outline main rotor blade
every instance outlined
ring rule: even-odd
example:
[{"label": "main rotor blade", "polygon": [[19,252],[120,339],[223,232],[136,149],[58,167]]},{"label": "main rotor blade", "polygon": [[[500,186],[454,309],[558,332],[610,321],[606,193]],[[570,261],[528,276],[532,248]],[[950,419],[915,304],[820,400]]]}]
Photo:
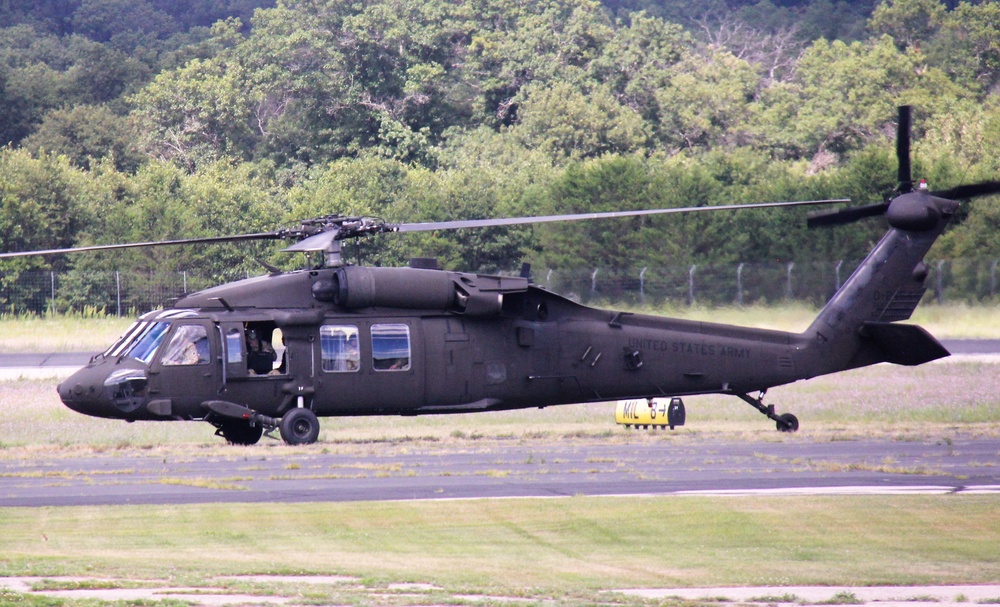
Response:
[{"label": "main rotor blade", "polygon": [[444,221],[440,222],[412,223],[395,224],[392,231],[405,232],[413,232],[503,226],[613,218],[713,211],[726,211],[748,209],[802,206],[849,202],[849,199],[831,199],[823,200],[759,203],[658,209],[589,213],[526,217]]},{"label": "main rotor blade", "polygon": [[865,218],[884,214],[887,210],[889,206],[888,202],[874,204],[822,212],[810,215],[807,219],[807,228],[813,228],[847,224]]},{"label": "main rotor blade", "polygon": [[[756,208],[801,206],[849,202],[848,198],[825,200],[780,202],[660,209],[541,216],[443,221],[437,222],[384,224],[378,231],[406,233],[533,224],[555,222],[628,217],[689,212],[734,210]],[[284,249],[283,252],[297,252],[326,251],[335,241],[350,237],[334,229],[307,238]]]},{"label": "main rotor blade", "polygon": [[131,248],[193,244],[202,244],[254,240],[279,239],[284,237],[281,232],[267,232],[230,236],[197,238],[173,240],[89,246],[17,252],[0,253],[0,259],[6,258],[37,256],[94,251],[126,249]]},{"label": "main rotor blade", "polygon": [[912,106],[907,105],[898,107],[897,141],[898,179],[898,192],[907,193],[913,190],[912,182],[910,150],[912,114]]}]

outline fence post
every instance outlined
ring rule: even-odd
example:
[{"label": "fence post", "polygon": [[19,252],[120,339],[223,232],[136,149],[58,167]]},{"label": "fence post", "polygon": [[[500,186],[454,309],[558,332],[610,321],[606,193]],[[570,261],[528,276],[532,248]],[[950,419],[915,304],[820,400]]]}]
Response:
[{"label": "fence post", "polygon": [[738,306],[742,307],[744,302],[743,299],[743,290],[742,275],[743,269],[745,264],[741,262],[738,266],[737,271],[737,294],[736,301]]},{"label": "fence post", "polygon": [[117,317],[122,317],[121,304],[121,289],[120,272],[115,270],[116,286]]},{"label": "fence post", "polygon": [[596,285],[596,277],[599,271],[599,267],[598,269],[594,269],[594,270],[591,276],[591,292],[592,294],[596,293],[597,290]]},{"label": "fence post", "polygon": [[645,303],[644,284],[644,275],[647,270],[647,267],[644,267],[640,272],[639,276],[640,286],[640,298],[641,302]]},{"label": "fence post", "polygon": [[939,306],[943,303],[943,268],[944,260],[938,260],[937,264],[936,287],[936,295]]},{"label": "fence post", "polygon": [[696,265],[692,265],[689,269],[689,290],[688,292],[689,306],[693,306],[695,302],[694,291],[694,274],[697,267]]},{"label": "fence post", "polygon": [[50,303],[51,315],[55,316],[56,311],[55,300],[55,289],[56,291],[55,282],[55,272],[51,270],[50,275],[50,280],[51,296]]},{"label": "fence post", "polygon": [[990,295],[991,297],[995,296],[996,292],[996,276],[997,260],[993,260],[991,264],[990,275]]},{"label": "fence post", "polygon": [[793,299],[792,277],[792,273],[794,266],[794,262],[789,262],[787,266],[786,299],[790,300]]},{"label": "fence post", "polygon": [[841,282],[840,273],[843,262],[844,261],[839,259],[835,267],[835,291],[839,291],[841,286]]}]

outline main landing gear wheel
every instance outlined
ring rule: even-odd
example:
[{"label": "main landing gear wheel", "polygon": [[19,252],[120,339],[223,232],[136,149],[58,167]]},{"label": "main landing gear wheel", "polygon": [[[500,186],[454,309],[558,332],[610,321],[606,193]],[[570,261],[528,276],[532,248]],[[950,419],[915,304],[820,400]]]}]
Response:
[{"label": "main landing gear wheel", "polygon": [[313,444],[318,438],[320,428],[318,418],[311,410],[303,408],[295,408],[287,412],[281,419],[279,428],[282,439],[289,445]]},{"label": "main landing gear wheel", "polygon": [[216,434],[222,436],[229,444],[247,446],[256,444],[262,436],[263,432],[263,428],[259,425],[251,425],[248,422],[240,420],[227,420],[217,425],[218,429]]}]

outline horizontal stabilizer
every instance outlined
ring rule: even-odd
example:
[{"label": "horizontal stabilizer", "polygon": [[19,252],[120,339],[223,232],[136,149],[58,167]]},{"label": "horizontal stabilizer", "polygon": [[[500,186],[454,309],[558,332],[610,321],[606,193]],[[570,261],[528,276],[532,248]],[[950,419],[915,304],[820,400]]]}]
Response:
[{"label": "horizontal stabilizer", "polygon": [[910,366],[918,365],[950,355],[948,350],[922,327],[913,325],[872,322],[866,322],[862,333],[873,341],[883,353],[885,361],[895,364]]}]

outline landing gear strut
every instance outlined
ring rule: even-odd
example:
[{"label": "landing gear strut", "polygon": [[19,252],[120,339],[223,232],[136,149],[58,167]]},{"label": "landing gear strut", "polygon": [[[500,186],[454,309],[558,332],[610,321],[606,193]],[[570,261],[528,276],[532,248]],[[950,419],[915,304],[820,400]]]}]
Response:
[{"label": "landing gear strut", "polygon": [[748,403],[761,413],[776,422],[776,427],[779,432],[794,432],[798,430],[799,423],[795,415],[788,413],[780,415],[776,415],[774,405],[765,405],[763,401],[764,399],[765,391],[761,391],[757,398],[753,398],[746,394],[737,393],[736,396]]},{"label": "landing gear strut", "polygon": [[211,412],[207,419],[217,428],[216,434],[226,439],[229,443],[239,445],[251,445],[257,443],[263,435],[269,436],[273,430],[279,429],[282,439],[289,445],[313,444],[318,438],[320,427],[317,417],[311,410],[300,406],[289,410],[278,420],[258,413],[243,405],[224,401],[205,401],[202,405]]}]

